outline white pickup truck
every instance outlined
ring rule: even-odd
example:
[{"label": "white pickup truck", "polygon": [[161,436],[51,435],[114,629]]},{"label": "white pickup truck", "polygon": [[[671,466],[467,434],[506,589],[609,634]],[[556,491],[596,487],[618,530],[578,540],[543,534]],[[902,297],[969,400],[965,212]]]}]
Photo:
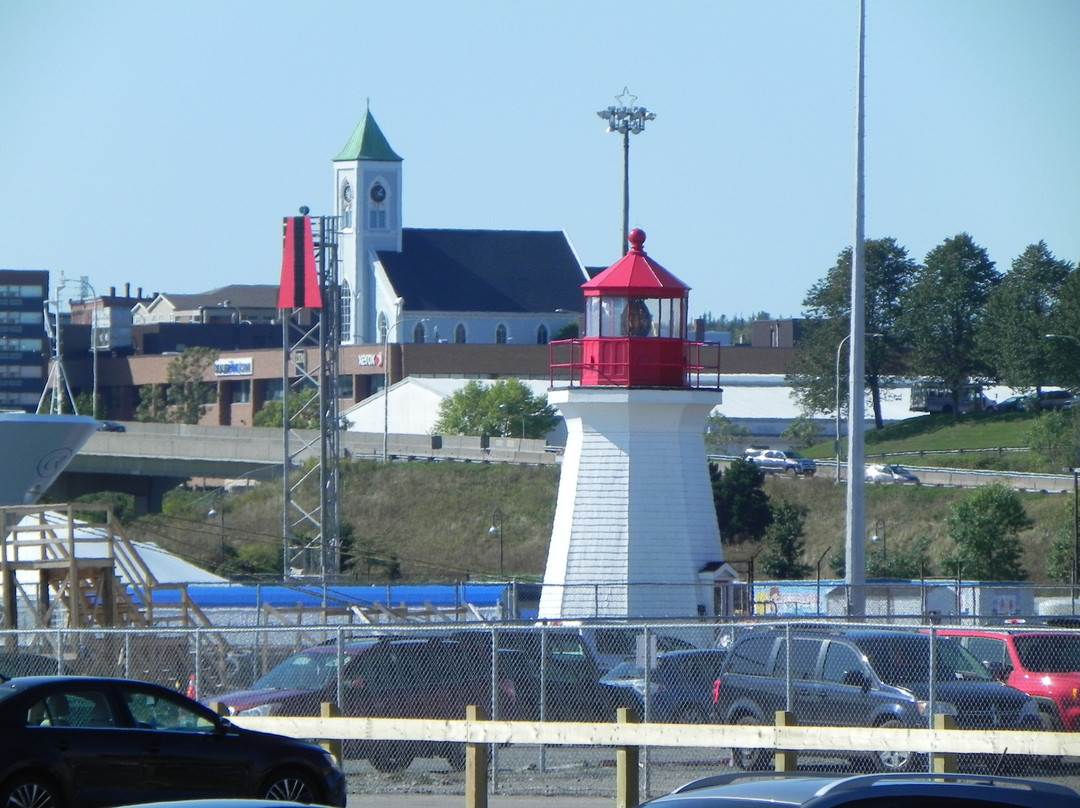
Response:
[{"label": "white pickup truck", "polygon": [[775,474],[785,474],[792,477],[803,476],[813,476],[816,471],[816,463],[812,459],[804,458],[797,452],[764,448],[749,448],[744,453],[744,458],[754,463],[766,473]]}]

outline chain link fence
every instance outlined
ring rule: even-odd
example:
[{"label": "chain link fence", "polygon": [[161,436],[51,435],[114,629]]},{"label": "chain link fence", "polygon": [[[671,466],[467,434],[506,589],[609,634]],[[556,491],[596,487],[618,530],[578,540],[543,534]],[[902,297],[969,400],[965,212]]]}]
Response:
[{"label": "chain link fence", "polygon": [[[947,716],[959,729],[1071,733],[1080,730],[1080,631],[1052,626],[896,625],[864,622],[759,620],[755,622],[675,622],[668,624],[529,625],[478,623],[215,629],[14,631],[1,634],[0,674],[8,675],[66,673],[139,679],[167,685],[238,716],[318,716],[321,703],[335,703],[346,716],[463,720],[467,705],[480,705],[493,720],[613,723],[619,707],[631,708],[641,722],[663,724],[774,725],[776,710],[789,712],[799,726],[877,727],[899,739],[893,750],[823,749],[799,754],[801,767],[898,771],[927,770],[928,757],[903,748],[904,730],[934,727],[934,716]],[[491,788],[502,793],[610,794],[614,788],[614,748],[516,744],[491,749]],[[464,748],[462,744],[419,740],[354,740],[344,743],[347,772],[363,775],[361,790],[455,789],[463,782]],[[774,749],[707,746],[653,746],[642,749],[643,796],[659,794],[693,778],[730,768],[771,768]],[[960,771],[1021,774],[1065,781],[1080,776],[1079,746],[1064,734],[1058,755],[960,755]]]}]

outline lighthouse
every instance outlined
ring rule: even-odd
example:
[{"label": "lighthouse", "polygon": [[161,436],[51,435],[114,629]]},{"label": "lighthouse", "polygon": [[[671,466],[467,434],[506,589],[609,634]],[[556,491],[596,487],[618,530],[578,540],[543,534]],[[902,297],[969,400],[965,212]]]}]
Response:
[{"label": "lighthouse", "polygon": [[687,341],[688,286],[645,254],[645,233],[636,229],[629,234],[630,250],[622,259],[583,285],[585,304],[584,329],[580,338],[552,343],[552,386],[547,398],[563,415],[568,433],[538,617],[547,620],[598,618],[680,618],[730,613],[730,584],[738,576],[724,561],[705,452],[704,427],[711,410],[721,402],[718,346]]}]

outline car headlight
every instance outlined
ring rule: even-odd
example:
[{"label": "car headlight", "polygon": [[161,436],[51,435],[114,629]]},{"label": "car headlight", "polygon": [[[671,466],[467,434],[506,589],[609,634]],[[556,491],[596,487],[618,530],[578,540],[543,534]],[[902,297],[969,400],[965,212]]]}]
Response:
[{"label": "car headlight", "polygon": [[[935,701],[933,711],[935,715],[944,715],[957,716],[958,712],[956,707],[953,703],[941,701]],[[924,716],[929,714],[930,705],[930,701],[917,701],[916,706],[919,714]]]},{"label": "car headlight", "polygon": [[236,714],[243,716],[269,716],[273,714],[273,704],[263,704],[257,706],[238,711]]}]

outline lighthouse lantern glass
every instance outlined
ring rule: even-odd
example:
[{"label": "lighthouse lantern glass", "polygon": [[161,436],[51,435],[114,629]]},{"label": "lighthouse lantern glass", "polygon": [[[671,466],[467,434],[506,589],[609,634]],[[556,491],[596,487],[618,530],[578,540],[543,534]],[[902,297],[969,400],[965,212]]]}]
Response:
[{"label": "lighthouse lantern glass", "polygon": [[586,298],[585,335],[589,337],[652,337],[685,339],[684,299],[680,298],[656,298],[606,295]]}]

